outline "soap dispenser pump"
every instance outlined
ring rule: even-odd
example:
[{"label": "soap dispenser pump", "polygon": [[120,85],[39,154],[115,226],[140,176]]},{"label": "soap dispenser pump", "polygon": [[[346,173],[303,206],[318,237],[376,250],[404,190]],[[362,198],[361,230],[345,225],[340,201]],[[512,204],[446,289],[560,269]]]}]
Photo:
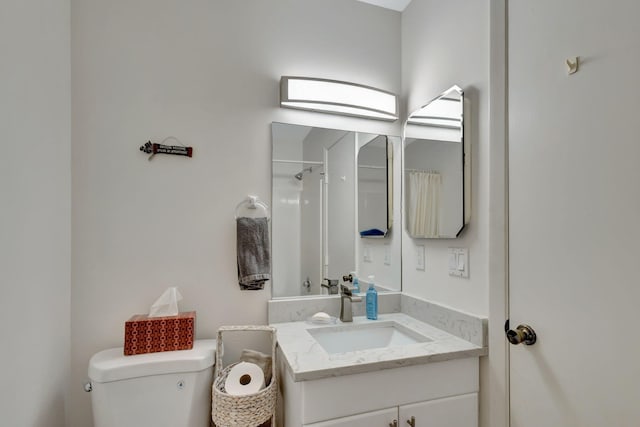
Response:
[{"label": "soap dispenser pump", "polygon": [[355,271],[354,271],[350,273],[352,278],[353,292],[355,293],[359,293],[361,292],[358,278]]},{"label": "soap dispenser pump", "polygon": [[377,320],[378,314],[378,296],[374,286],[374,281],[375,277],[372,275],[368,276],[369,282],[369,287],[366,293],[366,309],[367,319],[372,320]]}]

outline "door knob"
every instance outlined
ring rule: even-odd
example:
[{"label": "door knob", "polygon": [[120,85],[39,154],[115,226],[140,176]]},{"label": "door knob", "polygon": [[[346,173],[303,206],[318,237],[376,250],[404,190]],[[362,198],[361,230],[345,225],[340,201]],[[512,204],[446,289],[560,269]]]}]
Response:
[{"label": "door knob", "polygon": [[506,336],[508,340],[511,344],[516,345],[523,343],[526,345],[532,345],[536,343],[537,337],[535,332],[531,326],[524,324],[518,325],[514,331],[509,328],[509,319],[506,320],[504,328]]}]

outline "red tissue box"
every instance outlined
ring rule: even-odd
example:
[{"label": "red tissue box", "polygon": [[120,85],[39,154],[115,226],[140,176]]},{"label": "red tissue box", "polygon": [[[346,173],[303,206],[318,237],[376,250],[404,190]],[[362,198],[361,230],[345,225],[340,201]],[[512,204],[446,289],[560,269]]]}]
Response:
[{"label": "red tissue box", "polygon": [[195,333],[195,325],[196,311],[182,312],[175,316],[157,317],[150,318],[148,315],[135,315],[125,322],[124,355],[131,355],[156,352],[192,349]]}]

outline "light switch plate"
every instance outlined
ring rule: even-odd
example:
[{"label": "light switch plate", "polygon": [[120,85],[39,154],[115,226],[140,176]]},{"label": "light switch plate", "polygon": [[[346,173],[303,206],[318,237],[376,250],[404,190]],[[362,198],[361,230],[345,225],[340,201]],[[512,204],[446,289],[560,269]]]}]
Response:
[{"label": "light switch plate", "polygon": [[469,259],[468,248],[449,248],[448,267],[450,276],[469,278]]},{"label": "light switch plate", "polygon": [[417,245],[416,247],[415,245],[416,266],[416,270],[423,271],[425,271],[425,246],[423,245]]}]

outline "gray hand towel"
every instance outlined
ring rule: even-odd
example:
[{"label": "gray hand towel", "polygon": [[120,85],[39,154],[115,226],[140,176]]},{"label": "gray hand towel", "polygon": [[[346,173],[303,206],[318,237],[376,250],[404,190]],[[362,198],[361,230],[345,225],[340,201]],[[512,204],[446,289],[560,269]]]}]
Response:
[{"label": "gray hand towel", "polygon": [[266,217],[258,218],[238,217],[237,220],[237,260],[239,284],[241,289],[246,290],[258,290],[263,289],[265,281],[270,279],[270,250],[268,220]]}]

